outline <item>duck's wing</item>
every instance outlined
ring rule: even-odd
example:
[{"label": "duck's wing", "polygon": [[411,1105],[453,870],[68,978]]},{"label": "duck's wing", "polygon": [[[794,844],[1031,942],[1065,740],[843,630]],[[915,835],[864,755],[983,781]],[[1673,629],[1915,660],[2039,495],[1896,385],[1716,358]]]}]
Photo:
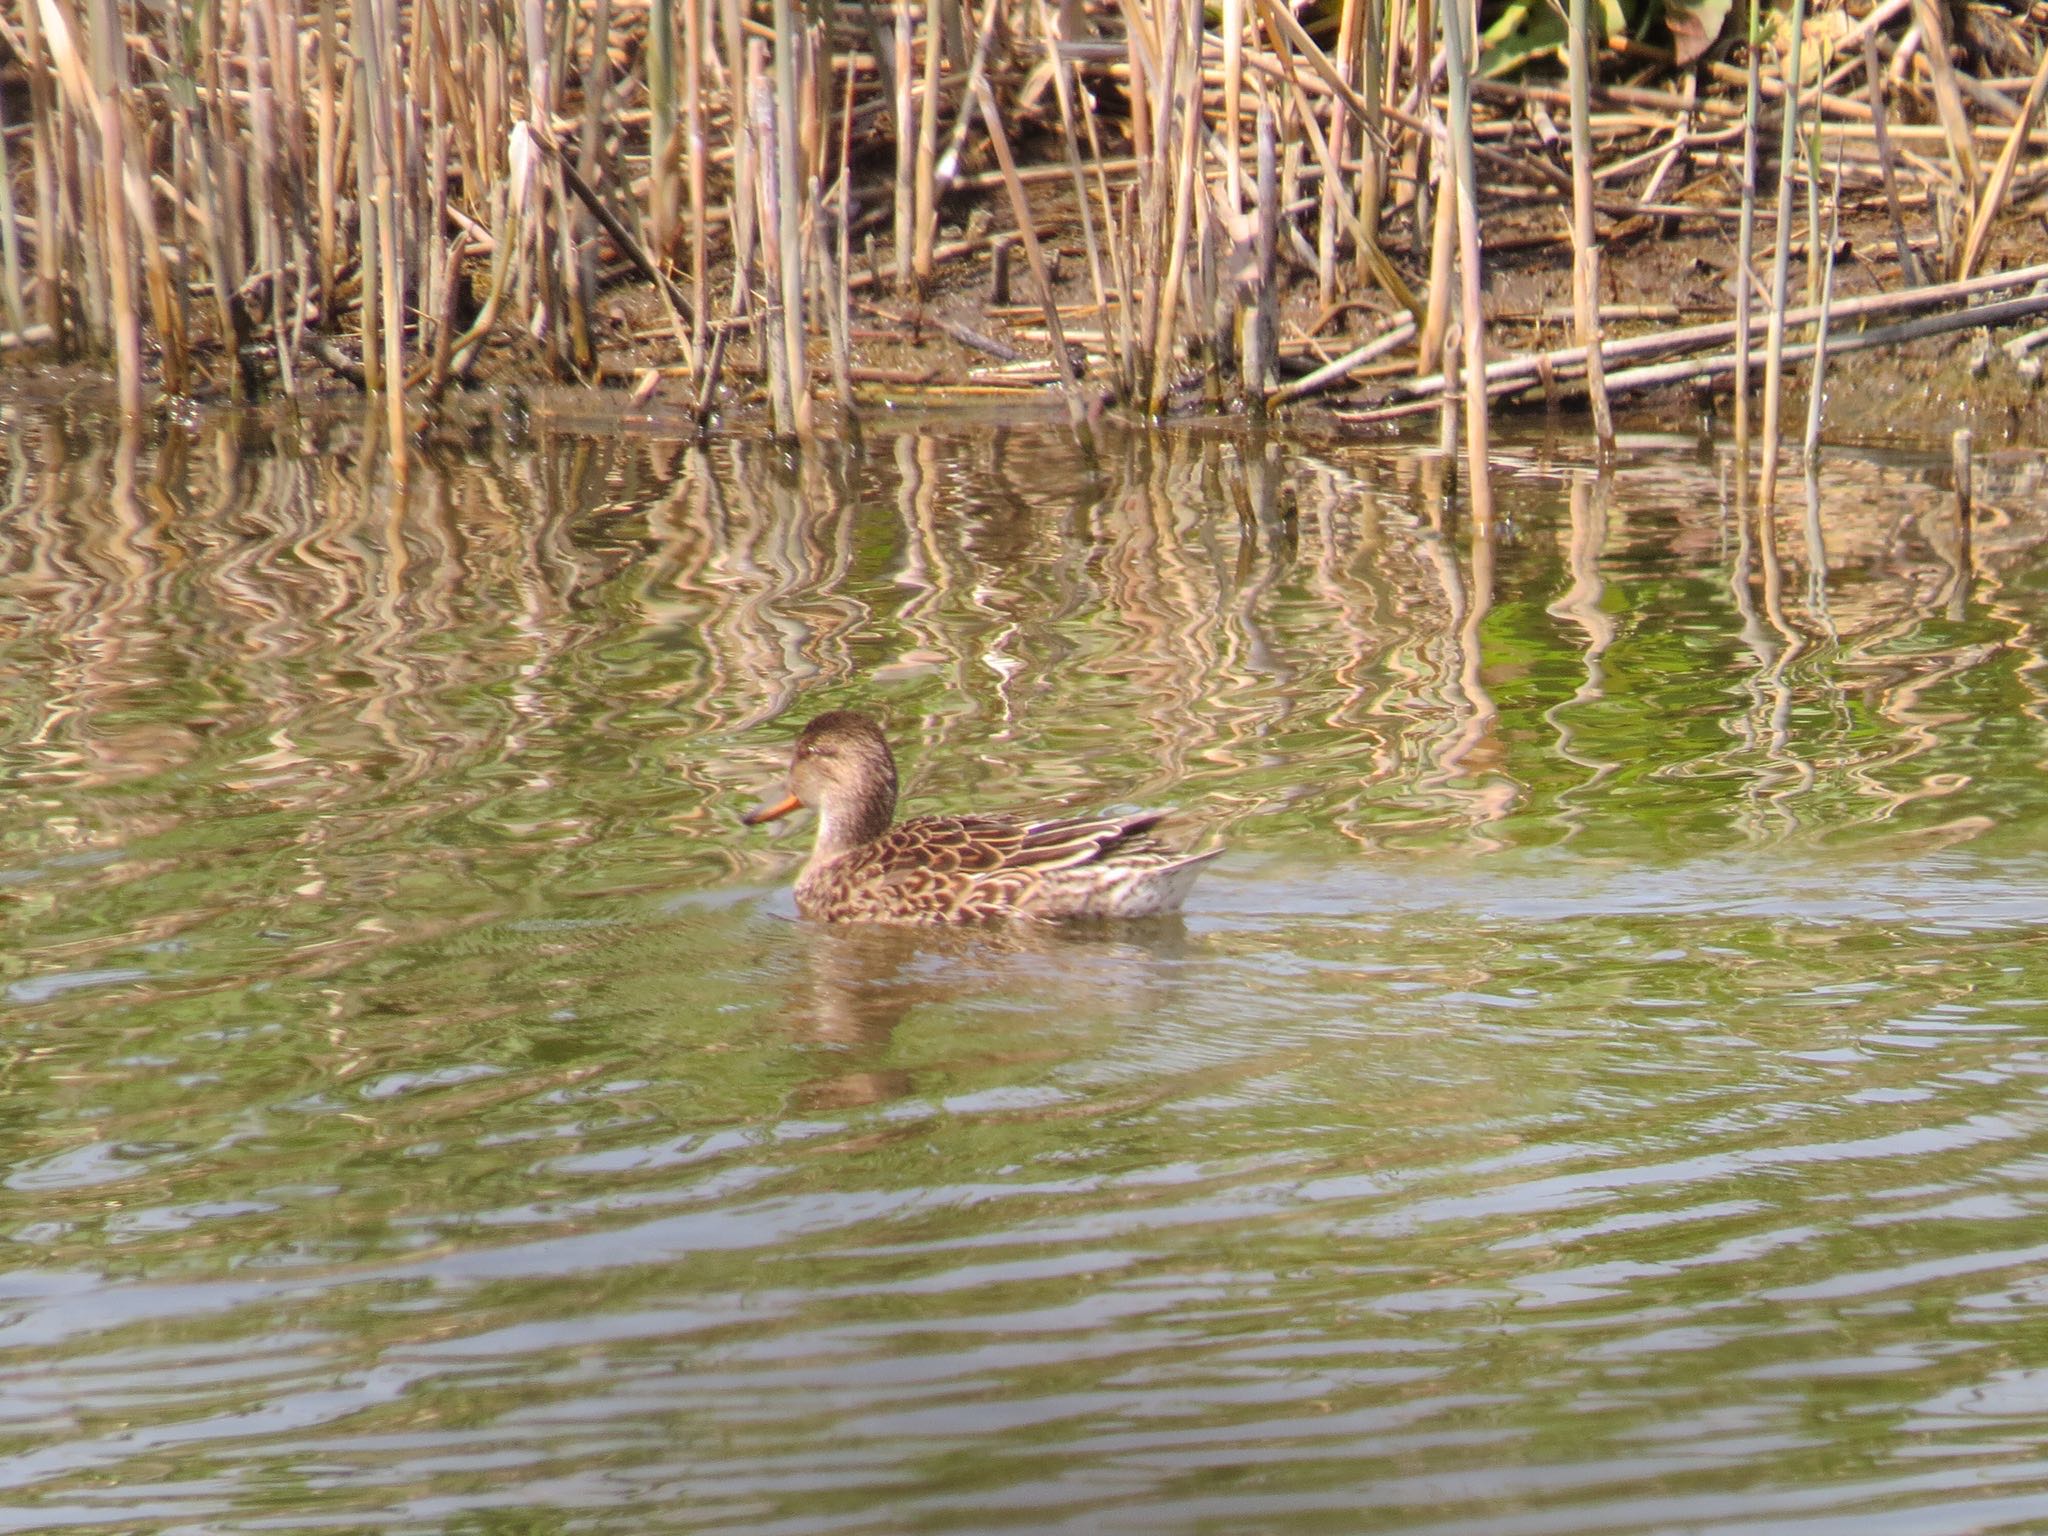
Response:
[{"label": "duck's wing", "polygon": [[830,874],[838,905],[861,916],[918,922],[962,921],[1015,914],[1032,906],[1034,894],[1059,872],[1112,861],[1165,862],[1182,857],[1145,835],[1169,813],[1155,810],[1120,816],[1033,821],[1001,816],[928,816],[905,821],[840,861]]}]

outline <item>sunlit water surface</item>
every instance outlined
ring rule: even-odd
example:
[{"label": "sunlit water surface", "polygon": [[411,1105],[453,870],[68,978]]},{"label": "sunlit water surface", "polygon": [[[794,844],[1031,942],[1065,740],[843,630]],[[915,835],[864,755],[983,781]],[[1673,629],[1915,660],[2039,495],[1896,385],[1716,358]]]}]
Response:
[{"label": "sunlit water surface", "polygon": [[[2048,1525],[2048,684],[2048,523],[2033,464],[1987,465],[1967,548],[1932,462],[1843,452],[1761,524],[1711,447],[1642,440],[1600,481],[1575,442],[1524,442],[1500,461],[1500,533],[1476,538],[1439,460],[1392,446],[1105,434],[926,420],[811,453],[553,435],[441,454],[398,491],[352,429],[224,423],[141,442],[24,409],[0,423],[0,1529],[210,1532],[1960,1532]],[[1177,803],[1189,844],[1228,843],[1179,921],[1073,931],[830,931],[795,921],[786,891],[808,829],[742,829],[802,719],[828,705],[877,711],[898,740],[913,808]]]}]

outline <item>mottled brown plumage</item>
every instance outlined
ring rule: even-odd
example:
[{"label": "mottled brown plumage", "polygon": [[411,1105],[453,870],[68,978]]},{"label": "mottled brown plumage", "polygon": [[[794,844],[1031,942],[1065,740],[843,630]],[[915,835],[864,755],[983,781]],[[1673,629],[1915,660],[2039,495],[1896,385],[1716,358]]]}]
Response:
[{"label": "mottled brown plumage", "polygon": [[1222,850],[1184,855],[1146,835],[1167,812],[1038,821],[1003,815],[929,816],[893,823],[898,778],[888,744],[874,721],[856,713],[832,710],[813,719],[799,736],[792,758],[788,797],[744,818],[752,826],[809,804],[820,815],[814,850],[796,884],[796,902],[804,916],[827,921],[938,923],[1000,918],[1141,917],[1177,911],[1201,866]]}]

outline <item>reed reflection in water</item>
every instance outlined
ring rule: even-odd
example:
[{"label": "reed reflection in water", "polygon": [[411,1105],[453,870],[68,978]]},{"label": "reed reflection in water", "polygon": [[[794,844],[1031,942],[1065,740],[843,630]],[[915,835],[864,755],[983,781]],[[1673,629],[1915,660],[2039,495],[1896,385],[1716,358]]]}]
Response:
[{"label": "reed reflection in water", "polygon": [[[1667,786],[1711,774],[1728,790],[1686,829],[1727,843],[1885,823],[1928,796],[1980,813],[1942,695],[1959,684],[2011,697],[2011,726],[2041,717],[2028,568],[2040,531],[2023,481],[1992,502],[1967,571],[1939,475],[1903,462],[1841,456],[1811,502],[1767,520],[1730,503],[1728,465],[1659,451],[1611,482],[1533,448],[1501,465],[1518,498],[1507,535],[1479,541],[1459,524],[1441,460],[1405,451],[1305,447],[1219,434],[1101,435],[1085,453],[1050,431],[936,425],[791,461],[768,444],[553,437],[528,454],[489,439],[436,461],[400,496],[346,424],[275,434],[227,422],[148,445],[22,413],[5,441],[10,758],[17,780],[56,792],[169,789],[197,773],[282,814],[370,812],[429,777],[460,788],[408,813],[523,822],[526,798],[558,812],[531,847],[563,855],[641,796],[658,797],[693,837],[677,848],[691,880],[776,869],[716,809],[767,778],[794,716],[847,700],[883,712],[935,797],[1015,791],[1077,804],[1091,793],[1189,800],[1223,832],[1334,828],[1361,846],[1538,843],[1569,836],[1660,834],[1636,802],[1692,798]],[[565,755],[610,757],[612,803],[565,802],[552,771]],[[120,846],[169,822],[149,792],[123,796],[116,821],[74,835]]]},{"label": "reed reflection in water", "polygon": [[[1443,459],[1393,445],[924,419],[793,457],[770,445],[552,433],[441,446],[397,489],[357,423],[216,418],[146,439],[16,403],[0,428],[0,1001],[8,1140],[0,1186],[0,1527],[833,1530],[1374,1528],[1560,1531],[1898,1519],[1969,1530],[2042,1508],[2041,1096],[2047,911],[2038,464],[1991,464],[1965,540],[1935,461],[1837,452],[1794,503],[1759,518],[1725,455],[1685,441],[1638,441],[1609,476],[1538,440],[1497,464],[1501,532],[1476,538]],[[784,889],[808,841],[739,827],[810,713],[843,705],[888,721],[913,810],[1177,803],[1184,838],[1229,843],[1177,924],[906,933],[796,924]]]}]

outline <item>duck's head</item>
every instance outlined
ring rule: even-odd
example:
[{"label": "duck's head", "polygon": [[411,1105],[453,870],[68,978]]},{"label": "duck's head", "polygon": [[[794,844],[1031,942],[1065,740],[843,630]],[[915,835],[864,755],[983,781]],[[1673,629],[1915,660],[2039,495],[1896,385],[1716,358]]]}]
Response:
[{"label": "duck's head", "polygon": [[863,844],[887,830],[893,818],[898,785],[893,757],[880,727],[869,717],[850,711],[830,711],[813,718],[800,733],[792,755],[787,797],[743,816],[743,823],[750,826],[773,820],[808,805],[819,813],[818,850],[822,856]]}]

